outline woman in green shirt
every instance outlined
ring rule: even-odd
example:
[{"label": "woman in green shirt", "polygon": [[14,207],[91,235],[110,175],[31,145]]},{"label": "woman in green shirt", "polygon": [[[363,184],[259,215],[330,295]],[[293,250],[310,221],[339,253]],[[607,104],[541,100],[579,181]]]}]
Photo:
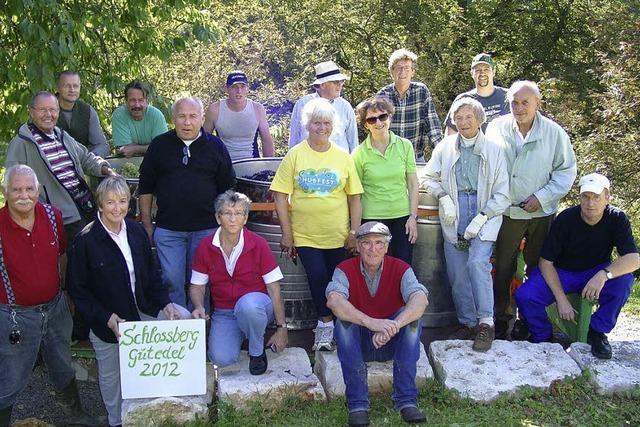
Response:
[{"label": "woman in green shirt", "polygon": [[356,109],[356,114],[359,125],[368,133],[367,137],[352,153],[356,169],[364,189],[361,200],[362,206],[362,221],[379,221],[388,226],[392,234],[389,250],[391,255],[411,264],[413,245],[417,238],[418,185],[414,150],[410,141],[396,135],[389,130],[394,109],[390,101],[382,97],[374,97],[361,102]]}]

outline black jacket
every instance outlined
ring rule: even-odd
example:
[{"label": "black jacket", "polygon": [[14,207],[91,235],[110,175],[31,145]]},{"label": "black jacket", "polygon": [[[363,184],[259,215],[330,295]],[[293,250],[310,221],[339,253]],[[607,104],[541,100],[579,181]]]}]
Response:
[{"label": "black jacket", "polygon": [[66,281],[69,292],[76,307],[87,321],[93,333],[105,342],[116,343],[116,337],[106,324],[114,312],[121,318],[130,321],[140,321],[138,310],[153,317],[170,302],[168,290],[161,280],[160,272],[153,256],[147,235],[141,224],[133,220],[125,219],[126,223],[128,243],[131,249],[136,279],[135,292],[135,301],[132,293],[128,269],[122,252],[98,220],[88,224],[74,240],[68,255],[68,260]]}]

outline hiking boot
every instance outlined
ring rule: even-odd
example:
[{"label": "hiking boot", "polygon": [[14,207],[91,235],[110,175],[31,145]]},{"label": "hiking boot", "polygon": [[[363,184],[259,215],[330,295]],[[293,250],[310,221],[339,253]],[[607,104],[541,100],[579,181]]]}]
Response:
[{"label": "hiking boot", "polygon": [[449,337],[449,339],[454,340],[471,340],[475,338],[477,332],[476,327],[472,327],[465,325],[460,325],[458,329],[453,332]]},{"label": "hiking boot", "polygon": [[530,334],[529,331],[528,323],[525,318],[521,318],[516,320],[512,329],[511,334],[511,339],[515,341],[523,341],[527,340]]},{"label": "hiking boot", "polygon": [[314,329],[315,335],[314,344],[312,348],[313,351],[319,350],[320,351],[332,351],[336,348],[333,339],[333,334],[334,326],[318,326]]},{"label": "hiking boot", "polygon": [[400,412],[403,420],[408,423],[422,423],[426,422],[427,418],[418,408],[414,406],[409,407],[401,408]]},{"label": "hiking boot", "polygon": [[612,350],[607,338],[607,336],[603,333],[596,331],[590,327],[589,328],[587,339],[587,343],[591,345],[591,351],[593,355],[597,358],[602,359],[611,359],[612,355]]},{"label": "hiking boot", "polygon": [[77,387],[76,381],[74,378],[69,385],[59,392],[58,401],[68,415],[65,421],[66,425],[73,426],[100,427],[104,426],[106,423],[106,417],[95,417],[90,415],[82,408]]},{"label": "hiking boot", "polygon": [[0,426],[4,427],[5,426],[9,426],[11,418],[13,405],[11,405],[3,409],[0,409]]},{"label": "hiking boot", "polygon": [[365,427],[369,426],[369,420],[368,411],[364,410],[362,411],[358,411],[350,412],[348,418],[350,427]]},{"label": "hiking boot", "polygon": [[485,352],[489,350],[495,337],[495,331],[494,327],[484,323],[481,323],[478,328],[478,332],[475,337],[472,349],[479,352]]},{"label": "hiking boot", "polygon": [[249,355],[249,370],[252,375],[261,375],[266,371],[268,364],[266,353],[264,350],[260,356],[253,356]]}]

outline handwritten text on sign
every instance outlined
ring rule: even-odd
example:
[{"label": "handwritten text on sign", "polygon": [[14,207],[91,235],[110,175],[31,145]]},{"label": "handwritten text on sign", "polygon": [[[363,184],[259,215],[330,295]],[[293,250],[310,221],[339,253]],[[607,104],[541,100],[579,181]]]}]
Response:
[{"label": "handwritten text on sign", "polygon": [[120,369],[122,395],[124,399],[151,397],[197,395],[206,393],[205,341],[205,322],[201,319],[188,320],[135,322],[126,322],[119,325],[121,335],[119,343]]}]

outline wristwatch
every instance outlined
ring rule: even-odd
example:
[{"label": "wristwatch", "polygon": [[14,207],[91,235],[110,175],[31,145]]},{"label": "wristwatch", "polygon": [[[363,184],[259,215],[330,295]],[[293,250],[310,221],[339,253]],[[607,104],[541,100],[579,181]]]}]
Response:
[{"label": "wristwatch", "polygon": [[611,271],[605,268],[602,270],[605,272],[607,280],[609,280],[613,279],[613,275]]},{"label": "wristwatch", "polygon": [[277,324],[276,322],[276,328],[282,328],[286,329],[287,327],[286,323],[281,324]]}]

